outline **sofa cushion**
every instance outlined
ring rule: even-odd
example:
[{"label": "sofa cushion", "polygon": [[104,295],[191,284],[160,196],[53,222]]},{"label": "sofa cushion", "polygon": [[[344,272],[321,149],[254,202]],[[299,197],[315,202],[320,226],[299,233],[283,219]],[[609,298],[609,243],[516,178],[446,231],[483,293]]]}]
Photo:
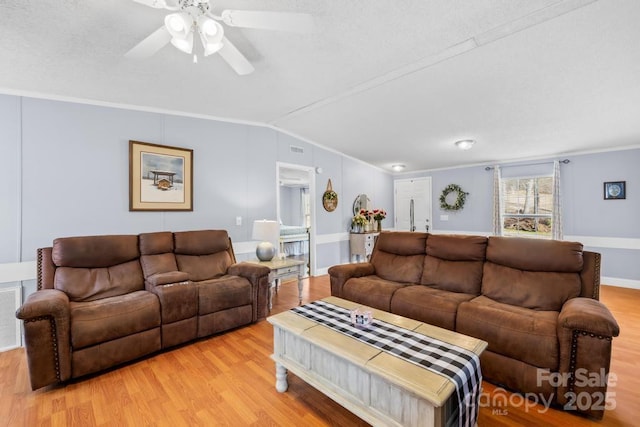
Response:
[{"label": "sofa cushion", "polygon": [[366,277],[352,278],[347,280],[343,287],[343,292],[342,297],[346,299],[372,307],[390,312],[391,299],[394,293],[399,289],[403,288],[405,285],[394,281],[386,280],[377,276],[364,276]]},{"label": "sofa cushion", "polygon": [[425,244],[428,234],[420,232],[381,232],[376,240],[375,247],[376,250],[399,255],[424,255],[425,251]]},{"label": "sofa cushion", "polygon": [[427,240],[426,251],[422,276],[420,283],[439,289],[470,294],[479,295],[481,289],[483,265],[486,250],[487,238],[480,236],[445,235],[429,235]]},{"label": "sofa cushion", "polygon": [[145,255],[141,255],[140,260],[145,279],[157,274],[173,272],[178,270],[176,259],[174,253],[161,253],[163,254]]},{"label": "sofa cushion", "polygon": [[377,238],[370,262],[375,267],[376,275],[386,280],[414,284],[419,282],[422,272],[427,234],[423,233],[395,232],[389,233],[382,232]]},{"label": "sofa cushion", "polygon": [[567,300],[580,295],[581,289],[580,273],[583,267],[582,244],[574,242],[507,237],[493,237],[489,237],[487,249],[487,261],[484,266],[482,289],[482,294],[497,301],[533,309],[559,311]]},{"label": "sofa cushion", "polygon": [[134,235],[106,235],[102,236],[90,236],[59,238],[54,240],[52,250],[52,260],[56,266],[61,267],[94,268],[108,267],[124,263],[139,258],[140,254],[138,250],[138,236]]},{"label": "sofa cushion", "polygon": [[88,268],[58,267],[55,272],[54,283],[54,288],[65,292],[71,301],[79,302],[84,301],[91,301],[125,294],[144,289],[144,282],[141,267],[138,259],[109,267],[99,268]]},{"label": "sofa cushion", "polygon": [[484,236],[462,235],[438,235],[430,234],[426,242],[426,254],[443,260],[456,261],[484,261],[486,256],[486,251],[488,239]]},{"label": "sofa cushion", "polygon": [[216,278],[226,274],[228,267],[233,263],[228,252],[219,252],[214,254],[198,256],[190,255],[184,255],[176,254],[176,258],[178,269],[189,274],[189,279],[197,282]]},{"label": "sofa cushion", "polygon": [[482,286],[482,294],[497,301],[530,309],[559,311],[568,299],[579,296],[581,285],[579,273],[566,273],[531,271],[525,271],[496,264],[486,261],[484,268]]},{"label": "sofa cushion", "polygon": [[173,240],[173,233],[168,231],[164,232],[143,233],[139,235],[140,255],[152,255],[173,252],[174,247]]},{"label": "sofa cushion", "polygon": [[197,231],[174,232],[175,253],[187,255],[207,255],[229,250],[230,246],[230,242],[227,231],[223,230],[201,230]]},{"label": "sofa cushion", "polygon": [[577,273],[581,271],[583,267],[582,244],[574,242],[525,238],[491,236],[488,240],[486,259],[493,263],[521,270],[551,272],[568,272]]},{"label": "sofa cushion", "polygon": [[158,299],[154,294],[146,291],[137,291],[123,295],[87,302],[70,302],[71,330],[71,344],[73,349],[80,349],[130,335],[160,326],[160,307]]},{"label": "sofa cushion", "polygon": [[456,332],[478,338],[488,342],[488,350],[508,357],[516,359],[537,367],[554,370],[558,368],[559,354],[557,332],[556,334],[558,311],[541,311],[500,303],[484,296],[479,296],[470,301],[464,302],[459,305],[456,321]]},{"label": "sofa cushion", "polygon": [[390,309],[392,313],[407,317],[437,326],[451,330],[455,330],[455,322],[458,305],[462,302],[473,299],[477,295],[452,292],[436,289],[422,285],[415,285],[401,288],[395,291],[392,297]]},{"label": "sofa cushion", "polygon": [[254,299],[251,283],[243,277],[227,275],[215,279],[203,281],[198,283],[198,315],[204,315],[235,307],[246,305],[250,305]]}]

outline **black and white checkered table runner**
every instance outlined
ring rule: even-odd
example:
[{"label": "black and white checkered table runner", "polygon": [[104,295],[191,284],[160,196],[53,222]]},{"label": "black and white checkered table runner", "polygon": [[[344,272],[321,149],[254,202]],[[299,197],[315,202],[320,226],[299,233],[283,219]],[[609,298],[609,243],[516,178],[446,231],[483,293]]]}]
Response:
[{"label": "black and white checkered table runner", "polygon": [[459,417],[459,426],[470,427],[475,426],[478,414],[480,393],[482,378],[479,359],[475,353],[462,348],[374,318],[372,325],[364,329],[354,327],[351,323],[349,310],[323,301],[316,301],[292,309],[291,311],[379,349],[394,355],[445,377],[454,383],[457,392]]}]

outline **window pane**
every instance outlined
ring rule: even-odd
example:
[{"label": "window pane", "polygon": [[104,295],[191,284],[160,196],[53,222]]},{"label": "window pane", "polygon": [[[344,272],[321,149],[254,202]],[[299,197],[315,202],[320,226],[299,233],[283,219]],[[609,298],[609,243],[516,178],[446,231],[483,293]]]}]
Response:
[{"label": "window pane", "polygon": [[502,181],[503,213],[504,220],[503,229],[505,235],[516,235],[551,238],[551,222],[553,202],[552,192],[553,186],[553,177],[534,177],[532,178],[518,178],[506,179]]},{"label": "window pane", "polygon": [[503,228],[505,235],[517,235],[525,237],[551,237],[551,217],[511,217],[505,216]]}]

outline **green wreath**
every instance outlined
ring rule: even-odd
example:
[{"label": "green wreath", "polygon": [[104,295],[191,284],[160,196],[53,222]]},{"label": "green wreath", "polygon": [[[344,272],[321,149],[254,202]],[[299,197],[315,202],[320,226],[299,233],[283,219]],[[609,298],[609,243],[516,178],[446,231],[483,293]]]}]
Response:
[{"label": "green wreath", "polygon": [[[456,211],[461,210],[464,206],[465,201],[466,197],[469,193],[463,191],[459,185],[455,184],[450,184],[443,190],[441,195],[439,199],[440,203],[440,208],[447,211]],[[448,195],[453,192],[457,192],[457,197],[455,203],[452,205],[447,203],[446,199]]]}]

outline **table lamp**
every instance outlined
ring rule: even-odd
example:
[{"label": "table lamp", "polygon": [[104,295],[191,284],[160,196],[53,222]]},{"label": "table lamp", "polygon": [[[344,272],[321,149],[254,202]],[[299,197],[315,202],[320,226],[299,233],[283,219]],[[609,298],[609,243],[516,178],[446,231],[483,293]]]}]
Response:
[{"label": "table lamp", "polygon": [[260,242],[257,247],[256,251],[256,255],[260,261],[269,261],[276,255],[276,249],[273,243],[278,241],[279,237],[279,225],[277,221],[265,220],[255,220],[253,226],[252,239]]}]

